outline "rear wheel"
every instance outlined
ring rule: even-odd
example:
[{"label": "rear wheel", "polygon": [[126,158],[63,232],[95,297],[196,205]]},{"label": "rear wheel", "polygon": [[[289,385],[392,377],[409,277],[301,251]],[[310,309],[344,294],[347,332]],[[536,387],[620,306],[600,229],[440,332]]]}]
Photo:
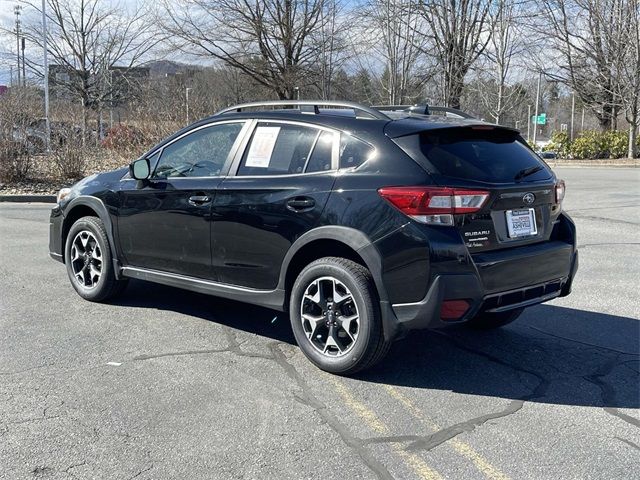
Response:
[{"label": "rear wheel", "polygon": [[521,315],[525,308],[520,308],[503,312],[492,313],[488,312],[482,312],[477,315],[467,322],[467,325],[472,328],[484,330],[488,330],[498,328],[506,325],[516,320]]},{"label": "rear wheel", "polygon": [[293,285],[290,301],[290,317],[295,338],[302,351],[315,365],[328,372],[340,374],[351,374],[370,367],[382,359],[390,347],[390,342],[385,341],[383,331],[377,292],[369,271],[361,265],[350,260],[334,257],[325,257],[313,262],[303,269]]},{"label": "rear wheel", "polygon": [[127,285],[127,280],[116,280],[108,238],[103,222],[98,217],[82,217],[74,223],[68,233],[65,246],[65,261],[67,272],[73,287],[80,296],[86,300],[98,302],[105,301],[119,294]]}]

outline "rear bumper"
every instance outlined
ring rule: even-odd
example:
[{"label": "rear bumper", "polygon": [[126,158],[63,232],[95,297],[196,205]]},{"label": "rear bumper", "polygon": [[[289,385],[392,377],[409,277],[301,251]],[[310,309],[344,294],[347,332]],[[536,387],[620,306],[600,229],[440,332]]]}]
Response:
[{"label": "rear bumper", "polygon": [[[418,302],[392,305],[392,309],[398,322],[398,333],[416,329],[437,328],[464,323],[481,311],[500,312],[529,306],[570,294],[572,282],[578,267],[578,254],[573,245],[564,242],[554,241],[537,246],[517,248],[507,252],[474,256],[477,273],[459,274],[440,274],[434,278],[424,298]],[[459,318],[453,321],[441,319],[441,309],[443,301],[465,299],[469,304],[468,310]]]}]

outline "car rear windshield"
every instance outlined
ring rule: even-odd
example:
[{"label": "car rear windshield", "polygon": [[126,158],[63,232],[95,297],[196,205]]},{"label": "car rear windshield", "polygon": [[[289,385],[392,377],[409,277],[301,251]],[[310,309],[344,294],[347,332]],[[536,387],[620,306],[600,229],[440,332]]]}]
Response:
[{"label": "car rear windshield", "polygon": [[419,133],[419,144],[421,152],[440,175],[449,177],[493,183],[508,183],[516,181],[531,181],[549,179],[551,174],[546,166],[523,142],[517,132],[499,128],[457,127]]}]

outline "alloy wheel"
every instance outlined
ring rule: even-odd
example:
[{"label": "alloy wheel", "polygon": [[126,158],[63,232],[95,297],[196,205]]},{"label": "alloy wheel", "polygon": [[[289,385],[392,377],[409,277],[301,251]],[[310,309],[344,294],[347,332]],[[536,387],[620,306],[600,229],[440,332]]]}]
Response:
[{"label": "alloy wheel", "polygon": [[301,303],[300,311],[302,326],[306,337],[316,350],[324,355],[335,357],[339,357],[349,352],[353,347],[358,337],[360,329],[360,317],[356,303],[351,292],[344,283],[333,277],[325,276],[312,281],[305,290]]},{"label": "alloy wheel", "polygon": [[71,265],[74,276],[77,282],[83,287],[89,289],[96,287],[102,274],[103,261],[101,248],[93,233],[87,230],[83,230],[75,236],[71,246]]}]

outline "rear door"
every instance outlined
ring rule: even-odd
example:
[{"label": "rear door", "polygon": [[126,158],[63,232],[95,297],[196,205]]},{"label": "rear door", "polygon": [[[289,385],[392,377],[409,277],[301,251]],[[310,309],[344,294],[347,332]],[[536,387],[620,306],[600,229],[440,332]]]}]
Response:
[{"label": "rear door", "polygon": [[487,125],[477,125],[429,130],[418,134],[420,140],[404,137],[393,139],[429,172],[437,185],[487,191],[490,195],[481,212],[458,216],[456,224],[470,252],[493,250],[541,242],[549,239],[554,222],[560,212],[560,207],[555,198],[555,176],[548,166],[527,146],[517,132],[509,129]]},{"label": "rear door", "polygon": [[331,130],[296,122],[271,121],[257,121],[243,155],[239,155],[228,177],[223,182],[213,203],[212,253],[213,267],[220,282],[258,289],[273,289],[277,284],[281,265],[287,251],[296,239],[317,224],[333,186],[337,164],[339,134]]}]

